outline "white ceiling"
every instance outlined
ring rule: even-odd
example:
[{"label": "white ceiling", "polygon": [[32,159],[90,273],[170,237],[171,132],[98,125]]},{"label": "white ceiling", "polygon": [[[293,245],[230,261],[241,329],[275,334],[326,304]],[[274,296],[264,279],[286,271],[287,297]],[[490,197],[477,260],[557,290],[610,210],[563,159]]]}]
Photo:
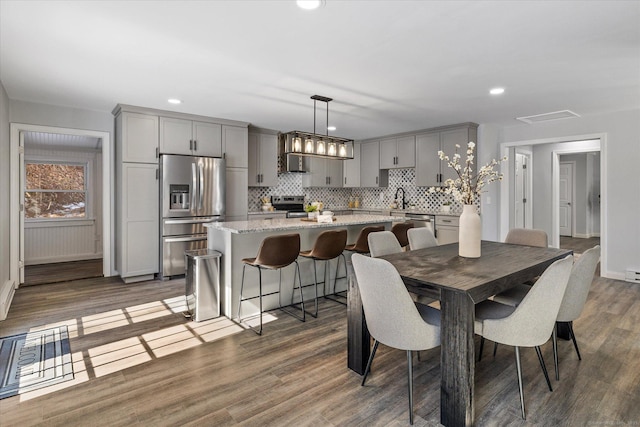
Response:
[{"label": "white ceiling", "polygon": [[[582,116],[640,107],[640,1],[326,1],[324,8],[311,12],[298,9],[293,1],[0,1],[0,79],[11,99],[107,111],[121,103],[251,122],[257,126],[285,131],[313,129],[313,93],[331,97],[329,122],[338,128],[334,135],[359,139],[468,121],[509,125],[522,124],[514,118],[568,109]],[[324,103],[318,103],[317,131],[324,132]],[[495,97],[487,93],[494,86],[506,87],[505,94]],[[177,107],[165,101],[172,96],[185,101]]]}]

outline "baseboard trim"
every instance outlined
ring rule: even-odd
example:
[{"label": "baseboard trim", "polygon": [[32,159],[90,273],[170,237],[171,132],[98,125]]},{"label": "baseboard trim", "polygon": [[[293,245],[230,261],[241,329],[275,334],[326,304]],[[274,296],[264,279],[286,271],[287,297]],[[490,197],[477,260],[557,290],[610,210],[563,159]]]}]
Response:
[{"label": "baseboard trim", "polygon": [[601,276],[604,277],[611,279],[625,281],[626,277],[625,273],[606,271],[608,272],[601,272]]},{"label": "baseboard trim", "polygon": [[574,238],[583,238],[587,239],[590,238],[599,237],[601,236],[597,233],[583,234],[577,234],[577,233],[572,236]]},{"label": "baseboard trim", "polygon": [[0,290],[0,321],[5,320],[8,314],[9,309],[15,292],[15,285],[13,280],[7,280],[2,286]]},{"label": "baseboard trim", "polygon": [[25,266],[65,262],[78,261],[102,258],[102,254],[91,253],[89,254],[84,254],[70,255],[55,257],[49,257],[33,258],[25,261]]}]

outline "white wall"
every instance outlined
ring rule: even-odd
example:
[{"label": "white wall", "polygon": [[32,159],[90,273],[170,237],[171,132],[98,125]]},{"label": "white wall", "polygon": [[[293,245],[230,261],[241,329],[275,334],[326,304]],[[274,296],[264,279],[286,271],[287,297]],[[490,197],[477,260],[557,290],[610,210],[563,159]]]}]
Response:
[{"label": "white wall", "polygon": [[[504,183],[493,183],[485,187],[481,200],[482,240],[500,241],[499,231],[500,205],[500,187]],[[493,159],[498,159],[500,155],[499,150],[500,141],[499,136],[500,132],[500,128],[494,125],[486,124],[481,124],[478,128],[477,155],[476,167],[480,167],[488,163]]]},{"label": "white wall", "polygon": [[[640,180],[638,176],[638,165],[640,165],[640,109],[527,125],[521,125],[503,128],[499,142],[508,143],[540,140],[565,137],[570,141],[582,135],[605,134],[604,148],[601,158],[602,171],[608,175],[601,177],[606,186],[607,207],[602,203],[600,212],[605,222],[601,234],[607,250],[607,271],[602,271],[602,276],[623,279],[626,268],[640,268],[640,187]],[[551,230],[551,210],[547,209],[543,212],[536,212],[533,217],[538,221],[542,221],[545,230]],[[536,181],[535,185],[551,189],[550,175],[541,182]],[[551,161],[550,152],[548,156],[544,155],[540,159]],[[537,162],[535,168],[540,166]]]},{"label": "white wall", "polygon": [[10,216],[9,212],[10,200],[10,152],[9,98],[1,82],[0,83],[0,320],[6,318],[9,303],[13,293],[14,285],[10,280]]}]

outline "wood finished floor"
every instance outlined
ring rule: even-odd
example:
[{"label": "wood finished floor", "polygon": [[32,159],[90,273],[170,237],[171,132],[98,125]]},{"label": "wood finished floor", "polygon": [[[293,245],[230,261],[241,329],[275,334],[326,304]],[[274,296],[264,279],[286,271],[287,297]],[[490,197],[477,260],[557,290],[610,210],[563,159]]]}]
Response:
[{"label": "wood finished floor", "polygon": [[600,244],[600,237],[584,238],[577,238],[562,236],[560,236],[560,248],[565,249],[571,249],[577,254],[585,252],[588,249]]},{"label": "wood finished floor", "polygon": [[[0,324],[0,336],[14,335],[42,325],[69,324],[76,379],[42,395],[21,395],[0,400],[0,426],[73,426],[77,425],[106,426],[407,426],[406,355],[381,345],[366,387],[360,387],[360,377],[346,368],[346,307],[329,301],[321,302],[319,317],[303,323],[278,311],[270,312],[278,318],[266,325],[262,338],[249,331],[234,332],[238,328],[223,319],[213,322],[189,322],[180,312],[184,280],[156,281],[125,285],[118,279],[101,278],[22,288],[17,291],[8,318]],[[561,381],[552,380],[554,392],[548,392],[534,349],[522,349],[527,421],[521,420],[513,349],[502,345],[494,359],[486,350],[484,359],[476,365],[475,409],[477,426],[587,426],[640,424],[640,285],[598,278],[594,281],[584,315],[574,323],[584,360],[579,362],[570,343],[562,340],[559,345]],[[439,425],[439,348],[422,353],[421,361],[414,360],[416,426]],[[542,351],[552,373],[552,356],[549,342]]]},{"label": "wood finished floor", "polygon": [[103,277],[103,258],[95,259],[55,263],[32,265],[25,266],[25,281],[23,286],[39,285],[43,284],[63,282],[88,278]]}]

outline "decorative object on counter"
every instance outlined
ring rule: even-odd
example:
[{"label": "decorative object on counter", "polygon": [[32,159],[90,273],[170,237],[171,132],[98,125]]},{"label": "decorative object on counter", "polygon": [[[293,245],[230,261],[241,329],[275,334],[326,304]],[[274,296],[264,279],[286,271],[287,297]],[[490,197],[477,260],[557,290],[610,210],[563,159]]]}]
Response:
[{"label": "decorative object on counter", "polygon": [[494,159],[474,173],[473,167],[475,143],[471,141],[467,144],[466,157],[464,168],[460,161],[461,157],[457,150],[460,146],[456,144],[456,151],[450,159],[443,151],[438,151],[438,157],[457,173],[458,178],[445,180],[444,187],[433,187],[429,188],[429,193],[440,193],[453,196],[456,200],[464,205],[459,224],[459,256],[471,258],[478,258],[481,254],[481,223],[475,202],[482,192],[484,185],[496,181],[501,181],[504,175],[493,169],[500,163],[507,160],[506,156],[499,160]]},{"label": "decorative object on counter", "polygon": [[450,213],[451,207],[451,201],[444,201],[441,206],[441,211],[444,213]]},{"label": "decorative object on counter", "polygon": [[[314,124],[313,133],[297,131],[291,131],[286,133],[280,134],[280,145],[284,147],[283,154],[294,154],[298,156],[310,156],[341,160],[354,159],[354,140],[333,136],[329,136],[328,108],[329,102],[334,99],[318,95],[314,95],[310,98],[314,100]],[[316,105],[317,101],[326,102],[326,135],[316,134]]]},{"label": "decorative object on counter", "polygon": [[360,198],[361,197],[357,196],[355,198],[354,204],[354,208],[360,208]]},{"label": "decorative object on counter", "polygon": [[317,217],[318,213],[318,209],[317,205],[312,204],[308,204],[310,205],[305,206],[305,210],[308,214],[308,218],[311,219],[315,220]]}]

